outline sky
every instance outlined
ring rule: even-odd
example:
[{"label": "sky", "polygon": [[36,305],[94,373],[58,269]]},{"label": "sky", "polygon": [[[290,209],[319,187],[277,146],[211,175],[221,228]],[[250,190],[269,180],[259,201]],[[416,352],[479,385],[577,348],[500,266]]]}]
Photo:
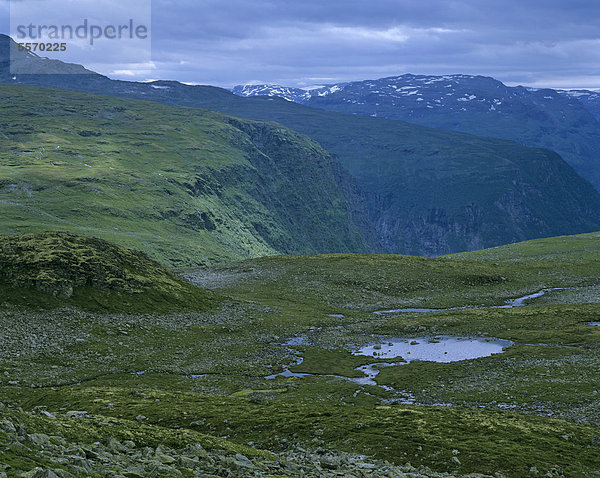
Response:
[{"label": "sky", "polygon": [[[209,84],[226,87],[249,83],[270,83],[300,87],[405,74],[475,74],[492,76],[510,85],[564,88],[600,88],[600,0],[337,0],[154,0],[151,4],[151,35],[144,46],[130,47],[71,50],[74,58],[62,57],[114,78],[135,80],[170,79],[196,84]],[[63,22],[77,22],[82,13],[67,6],[72,0],[13,0],[13,6],[25,7],[30,15],[43,19],[60,16]],[[8,32],[8,0],[0,0],[0,12],[4,18],[3,31]],[[108,2],[116,0],[77,0],[77,4]],[[133,15],[141,21],[146,19],[146,12]]]}]

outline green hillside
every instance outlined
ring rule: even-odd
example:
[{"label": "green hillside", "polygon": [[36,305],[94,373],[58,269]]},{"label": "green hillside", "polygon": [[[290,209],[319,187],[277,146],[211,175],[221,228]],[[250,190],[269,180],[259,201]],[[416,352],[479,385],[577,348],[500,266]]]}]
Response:
[{"label": "green hillside", "polygon": [[[434,258],[383,254],[337,254],[302,256],[274,256],[215,266],[210,269],[214,275],[201,270],[186,273],[201,287],[225,291],[230,294],[277,304],[281,302],[308,309],[315,309],[315,313],[352,313],[358,310],[365,312],[400,307],[420,307],[443,308],[476,305],[500,305],[506,300],[553,287],[589,287],[597,285],[600,260],[600,234],[595,233],[533,240],[489,249]],[[232,277],[227,280],[215,280],[219,277]]]},{"label": "green hillside", "polygon": [[449,257],[455,259],[461,259],[483,261],[537,262],[544,261],[551,261],[580,264],[585,263],[600,263],[600,232],[575,235],[554,237],[527,241],[514,244],[510,244],[489,249],[465,253],[455,254]]},{"label": "green hillside", "polygon": [[28,306],[50,308],[74,306],[88,310],[107,312],[161,312],[177,310],[205,310],[213,307],[219,302],[217,297],[189,284],[140,252],[120,247],[100,239],[76,236],[66,233],[41,233],[20,235],[0,235],[0,304],[8,303],[22,307]]},{"label": "green hillside", "polygon": [[2,217],[0,233],[17,233],[57,230],[101,237],[126,246],[142,250],[163,263],[186,266],[272,254],[277,252],[298,253],[369,250],[369,227],[356,187],[334,158],[309,139],[273,123],[244,121],[201,110],[169,107],[157,104],[34,87],[1,85],[0,90],[0,209]]},{"label": "green hillside", "polygon": [[381,241],[390,252],[431,255],[463,250],[473,250],[532,238],[599,230],[600,197],[590,184],[583,180],[555,153],[546,150],[524,147],[512,142],[422,127],[399,121],[326,112],[291,103],[279,98],[233,98],[226,104],[221,100],[207,101],[206,106],[242,116],[273,119],[311,137],[337,155],[365,193],[370,215]]},{"label": "green hillside", "polygon": [[[524,147],[512,142],[429,128],[400,121],[331,112],[292,103],[280,98],[241,98],[221,88],[206,86],[190,86],[172,81],[145,83],[118,81],[96,74],[76,74],[9,75],[6,53],[11,46],[9,37],[0,37],[0,81],[8,83],[27,83],[122,97],[150,100],[165,104],[209,109],[232,115],[263,121],[276,121],[317,141],[324,149],[338,156],[341,164],[352,175],[365,199],[360,198],[354,188],[340,185],[354,218],[370,245],[380,251],[409,254],[433,255],[479,249],[528,239],[600,230],[600,195],[556,154],[545,150]],[[253,246],[260,255],[274,249],[280,252],[307,252],[307,250],[275,247],[269,241]],[[210,257],[242,257],[217,245]],[[365,248],[330,248],[312,251],[359,252]],[[64,73],[70,72],[74,66],[64,64]],[[306,198],[317,199],[319,194],[307,194]],[[40,68],[50,67],[40,58]]]},{"label": "green hillside", "polygon": [[404,122],[328,112],[294,104],[279,98],[242,98],[226,95],[211,87],[185,87],[171,84],[173,100],[164,93],[156,101],[191,103],[238,116],[277,121],[316,140],[327,150],[335,153],[365,194],[370,218],[384,247],[391,252],[431,255],[463,250],[473,250],[532,238],[599,230],[600,197],[590,184],[583,180],[555,153],[545,150],[524,147],[513,142],[421,127]]}]

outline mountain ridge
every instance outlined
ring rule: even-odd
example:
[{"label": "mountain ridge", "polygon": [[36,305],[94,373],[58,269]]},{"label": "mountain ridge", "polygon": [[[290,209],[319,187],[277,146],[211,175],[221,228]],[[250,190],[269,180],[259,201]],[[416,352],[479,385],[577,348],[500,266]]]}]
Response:
[{"label": "mountain ridge", "polygon": [[[547,148],[556,151],[582,176],[600,190],[600,98],[595,92],[568,92],[549,89],[530,89],[521,86],[510,87],[493,78],[479,75],[420,75],[407,74],[377,79],[327,85],[307,92],[300,96],[291,96],[287,99],[309,106],[334,111],[406,121],[426,126],[512,140],[528,146]],[[252,86],[234,87],[232,91],[236,94],[247,97],[259,95],[278,96],[283,89],[262,84],[259,89]]]},{"label": "mountain ridge", "polygon": [[593,114],[596,119],[600,121],[600,90],[571,89],[573,90],[556,90],[562,94],[574,98],[578,100]]},{"label": "mountain ridge", "polygon": [[[361,230],[375,229],[377,238],[367,240],[372,247],[382,246],[382,251],[429,255],[435,255],[474,249],[540,237],[600,230],[600,196],[555,153],[521,146],[513,142],[430,128],[399,121],[333,112],[301,105],[276,97],[241,98],[224,89],[208,86],[188,86],[171,80],[140,83],[111,80],[100,75],[21,75],[14,80],[0,71],[0,80],[43,86],[50,86],[118,97],[149,100],[169,105],[210,109],[229,115],[261,121],[274,121],[309,137],[338,158],[344,170],[348,171],[360,189],[342,187],[347,202]],[[368,219],[358,210],[365,207]]]}]

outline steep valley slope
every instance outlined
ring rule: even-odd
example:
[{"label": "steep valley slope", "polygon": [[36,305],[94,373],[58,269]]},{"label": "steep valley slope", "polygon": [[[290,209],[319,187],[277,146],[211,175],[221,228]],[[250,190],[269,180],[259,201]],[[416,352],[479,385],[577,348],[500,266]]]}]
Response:
[{"label": "steep valley slope", "polygon": [[[338,157],[341,165],[353,178],[360,191],[347,181],[338,181],[354,223],[360,230],[365,246],[351,248],[351,240],[343,251],[369,250],[431,255],[470,250],[535,238],[600,230],[600,195],[556,154],[545,150],[524,147],[512,142],[423,127],[399,121],[330,112],[300,105],[278,98],[257,97],[244,99],[223,89],[206,86],[190,86],[168,81],[144,83],[116,81],[97,74],[69,74],[76,66],[64,65],[64,74],[56,74],[57,63],[28,55],[27,60],[46,70],[48,74],[10,76],[6,57],[0,68],[1,81],[12,83],[28,83],[152,101],[173,105],[206,108],[241,117],[278,122],[309,137]],[[295,249],[277,247],[267,240],[268,244],[252,245],[234,254],[262,255],[270,249],[289,253]],[[222,244],[208,256],[231,257]],[[9,37],[1,37],[0,52],[11,49]],[[312,228],[311,234],[323,233],[329,237],[337,234],[332,231]],[[307,194],[313,202],[318,200],[319,194]]]},{"label": "steep valley slope", "polygon": [[185,266],[284,252],[288,253],[369,251],[376,247],[376,240],[369,244],[369,225],[357,187],[334,158],[313,141],[273,123],[245,121],[201,110],[163,106],[158,104],[19,85],[1,85],[0,90],[0,108],[2,115],[0,146],[0,232],[7,233],[58,230],[95,235],[143,250],[164,263]]},{"label": "steep valley slope", "polygon": [[330,85],[300,94],[296,92],[290,96],[286,89],[266,85],[238,87],[233,90],[241,95],[287,95],[292,100],[308,106],[334,111],[407,121],[420,125],[512,140],[528,146],[541,147],[556,151],[583,177],[600,190],[600,126],[594,106],[597,102],[598,95],[591,92],[574,92],[569,94],[551,89],[533,89],[522,87],[510,87],[491,77],[467,75],[421,75],[406,74],[399,76]]}]

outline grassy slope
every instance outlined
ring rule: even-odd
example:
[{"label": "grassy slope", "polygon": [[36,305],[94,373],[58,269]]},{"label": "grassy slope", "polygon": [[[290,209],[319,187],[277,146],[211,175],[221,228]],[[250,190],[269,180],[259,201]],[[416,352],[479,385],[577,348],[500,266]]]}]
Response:
[{"label": "grassy slope", "polygon": [[[330,256],[278,256],[186,273],[222,294],[237,297],[213,312],[160,315],[108,315],[63,311],[40,313],[7,307],[0,309],[4,347],[1,353],[0,397],[30,409],[41,404],[51,411],[75,409],[126,420],[145,415],[149,425],[171,428],[183,427],[276,451],[296,445],[360,452],[400,463],[424,464],[438,470],[466,472],[473,471],[525,476],[533,465],[543,474],[555,469],[569,476],[588,476],[600,468],[598,400],[595,392],[600,385],[595,369],[600,365],[600,329],[586,324],[600,313],[598,304],[577,302],[510,309],[476,309],[424,314],[373,315],[371,310],[404,305],[460,306],[470,304],[501,304],[503,300],[549,286],[594,286],[597,282],[597,239],[592,235],[541,241],[543,257],[523,263],[512,260],[509,253],[492,261],[455,257],[434,259],[399,256],[334,255]],[[487,358],[447,364],[413,363],[383,369],[376,382],[396,387],[398,393],[326,377],[264,379],[294,361],[285,339],[305,334],[310,344],[297,347],[306,361],[295,370],[319,374],[336,373],[353,377],[357,359],[347,351],[354,345],[373,340],[371,334],[411,337],[446,333],[503,337],[517,342],[506,353]],[[422,404],[453,403],[454,407],[402,405],[393,401],[409,393]],[[571,260],[549,250],[568,251],[570,242],[579,251]],[[509,246],[533,250],[534,243]],[[325,315],[342,312],[343,319]],[[592,241],[580,248],[582,239]]]},{"label": "grassy slope", "polygon": [[41,233],[17,236],[11,235],[0,235],[0,303],[9,303],[19,306],[55,307],[74,306],[85,309],[107,312],[163,312],[184,309],[206,310],[218,304],[217,297],[189,284],[140,252],[122,248],[100,239],[75,236],[65,233]]},{"label": "grassy slope", "polygon": [[341,192],[347,180],[332,157],[307,138],[276,125],[238,120],[205,111],[168,107],[150,103],[23,86],[1,86],[0,95],[2,118],[0,141],[0,207],[3,219],[0,232],[19,233],[53,229],[99,236],[126,246],[143,250],[160,261],[178,265],[190,265],[270,254],[275,252],[360,251],[368,248],[361,231],[352,218],[353,212]]},{"label": "grassy slope", "polygon": [[[219,288],[269,303],[284,302],[318,310],[326,309],[330,313],[358,310],[367,311],[418,306],[438,308],[472,305],[501,305],[503,300],[525,295],[547,287],[592,285],[596,283],[598,263],[596,256],[598,249],[590,248],[590,254],[575,254],[578,260],[568,261],[541,258],[532,265],[522,265],[518,261],[498,259],[495,255],[493,261],[478,261],[479,254],[490,254],[486,251],[436,258],[393,255],[347,255],[343,254],[312,256],[275,256],[215,267],[212,273],[218,276],[232,275],[237,278],[230,285],[226,283]],[[203,271],[187,274],[204,287],[211,287],[212,275]],[[543,239],[530,242],[545,244]],[[593,234],[573,237],[594,237]],[[555,240],[555,244],[560,244],[561,239]]]},{"label": "grassy slope", "polygon": [[[429,255],[482,248],[531,238],[589,231],[599,229],[600,196],[555,154],[542,150],[525,148],[515,143],[426,128],[398,121],[329,112],[302,106],[277,98],[240,98],[222,89],[204,86],[190,86],[164,81],[148,84],[114,81],[99,75],[54,75],[22,76],[17,81],[105,94],[151,100],[166,104],[206,108],[248,118],[277,121],[316,140],[326,149],[339,156],[344,166],[355,178],[367,197],[367,206],[379,239],[388,251]],[[2,81],[13,81],[7,77]]]},{"label": "grassy slope", "polygon": [[566,262],[600,262],[600,233],[589,233],[577,235],[554,237],[521,242],[478,251],[456,254],[447,257],[461,260],[494,261],[529,262],[549,261]]},{"label": "grassy slope", "polygon": [[[382,242],[389,250],[415,254],[436,254],[464,249],[477,249],[530,238],[596,230],[600,203],[597,193],[554,153],[543,150],[527,148],[511,142],[421,127],[403,122],[345,114],[337,114],[293,104],[280,98],[250,98],[228,97],[205,87],[205,91],[198,91],[197,105],[245,117],[275,120],[318,141],[324,148],[336,154],[367,195],[368,207]],[[178,101],[164,98],[157,101]],[[540,170],[544,172],[541,182]]]},{"label": "grassy slope", "polygon": [[[428,466],[438,471],[477,472],[489,474],[499,473],[516,477],[526,476],[533,465],[544,474],[553,470],[552,476],[559,476],[559,471],[566,476],[579,477],[590,476],[597,468],[600,458],[597,447],[590,446],[597,431],[596,427],[516,413],[472,408],[422,407],[378,405],[375,400],[351,398],[352,391],[342,383],[327,387],[304,387],[303,393],[291,391],[263,393],[266,403],[260,403],[259,392],[248,398],[206,396],[196,393],[157,391],[142,381],[137,381],[135,396],[123,389],[103,387],[70,388],[67,404],[76,409],[85,409],[95,414],[112,416],[122,421],[134,419],[140,413],[148,417],[151,425],[169,429],[189,426],[190,421],[200,419],[201,424],[190,428],[217,435],[226,434],[233,442],[250,440],[277,452],[287,448],[286,442],[293,441],[309,447],[323,446],[357,451],[394,462]],[[65,391],[24,392],[36,397],[25,405],[44,404],[52,411],[65,404]],[[341,395],[345,401],[342,405],[332,402]],[[452,456],[459,456],[459,464],[452,461]],[[108,410],[106,403],[116,403]]]}]

